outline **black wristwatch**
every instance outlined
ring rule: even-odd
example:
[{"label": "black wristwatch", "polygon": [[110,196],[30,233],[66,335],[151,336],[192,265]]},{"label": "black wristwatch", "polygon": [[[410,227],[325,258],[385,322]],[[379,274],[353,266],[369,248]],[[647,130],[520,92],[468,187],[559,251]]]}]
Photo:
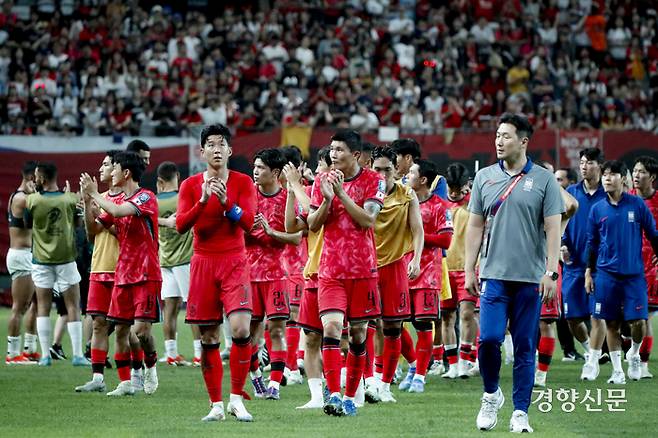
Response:
[{"label": "black wristwatch", "polygon": [[558,272],[546,271],[544,275],[548,276],[549,277],[554,281],[557,281],[559,277],[559,273]]}]

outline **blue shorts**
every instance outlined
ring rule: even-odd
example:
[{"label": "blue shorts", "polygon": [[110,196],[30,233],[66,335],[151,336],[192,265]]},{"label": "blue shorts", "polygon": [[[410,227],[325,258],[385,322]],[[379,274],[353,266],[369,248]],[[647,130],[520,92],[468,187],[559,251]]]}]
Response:
[{"label": "blue shorts", "polygon": [[593,310],[592,303],[592,296],[586,292],[584,283],[585,281],[584,272],[575,272],[564,269],[562,281],[562,296],[565,319],[576,319],[589,318]]},{"label": "blue shorts", "polygon": [[631,276],[625,276],[612,274],[602,270],[598,270],[595,275],[594,280],[595,292],[594,290],[593,316],[598,319],[609,320],[617,320],[630,321],[635,320],[648,319],[648,305],[647,284],[643,274]]}]

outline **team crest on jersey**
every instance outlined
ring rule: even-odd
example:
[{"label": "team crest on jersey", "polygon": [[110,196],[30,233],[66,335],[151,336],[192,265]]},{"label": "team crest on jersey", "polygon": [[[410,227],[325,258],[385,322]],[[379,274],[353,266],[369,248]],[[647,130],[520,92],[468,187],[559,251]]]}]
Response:
[{"label": "team crest on jersey", "polygon": [[631,223],[635,222],[635,218],[634,211],[629,211],[628,214],[628,222]]},{"label": "team crest on jersey", "polygon": [[524,191],[531,191],[533,187],[533,182],[534,182],[532,178],[526,178],[523,188]]},{"label": "team crest on jersey", "polygon": [[137,205],[141,205],[146,203],[150,198],[150,197],[147,193],[143,192],[137,196],[137,197],[134,202]]}]

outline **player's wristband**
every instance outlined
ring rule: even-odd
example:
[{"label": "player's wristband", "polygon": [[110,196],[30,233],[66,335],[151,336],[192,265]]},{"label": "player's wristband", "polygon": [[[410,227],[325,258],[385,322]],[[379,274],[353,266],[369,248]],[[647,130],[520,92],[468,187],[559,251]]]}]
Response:
[{"label": "player's wristband", "polygon": [[228,210],[224,212],[224,216],[228,219],[233,222],[238,222],[243,214],[243,209],[236,204],[232,204],[234,205]]}]

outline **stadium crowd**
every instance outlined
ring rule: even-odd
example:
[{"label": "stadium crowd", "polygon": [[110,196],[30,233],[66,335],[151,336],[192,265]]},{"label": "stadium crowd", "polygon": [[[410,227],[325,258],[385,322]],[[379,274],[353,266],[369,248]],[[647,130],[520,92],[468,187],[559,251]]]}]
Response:
[{"label": "stadium crowd", "polygon": [[241,2],[239,7],[212,8],[209,2],[194,2],[206,6],[182,11],[145,2],[108,0],[53,1],[4,0],[0,12],[0,123],[2,135],[184,135],[191,128],[213,123],[226,124],[237,134],[289,125],[348,127],[365,133],[383,126],[399,126],[404,134],[431,133],[451,128],[478,129],[494,128],[495,118],[504,112],[531,114],[535,128],[657,130],[655,114],[658,104],[658,46],[656,11],[651,1],[606,0],[453,0],[445,3],[422,0],[334,0]]}]

